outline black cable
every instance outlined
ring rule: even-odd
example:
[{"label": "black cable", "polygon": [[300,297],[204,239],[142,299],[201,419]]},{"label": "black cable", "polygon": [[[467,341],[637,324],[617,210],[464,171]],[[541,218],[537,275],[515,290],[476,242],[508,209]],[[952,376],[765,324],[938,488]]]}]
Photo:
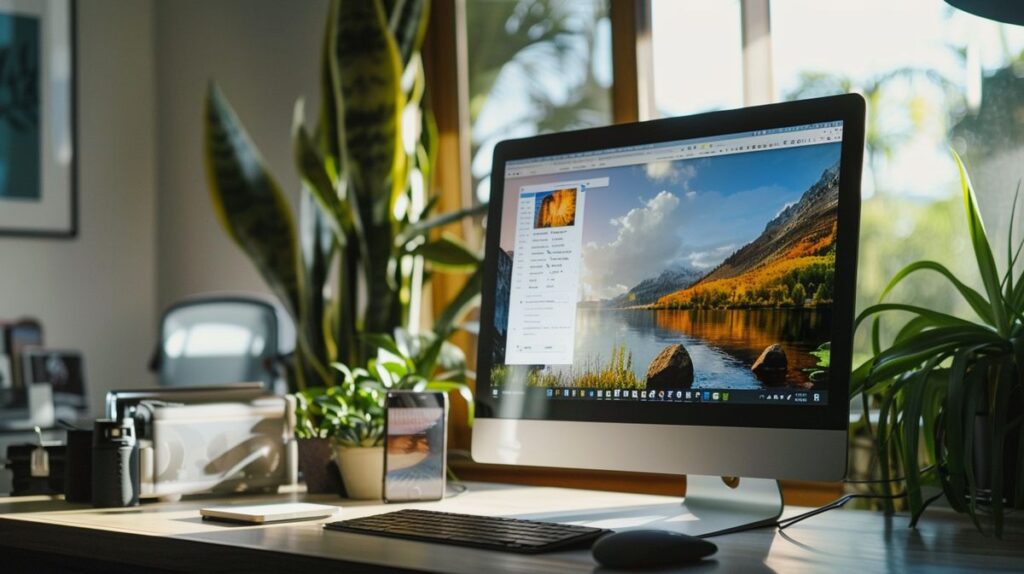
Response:
[{"label": "black cable", "polygon": [[782,520],[776,522],[777,529],[782,530],[799,522],[812,517],[834,509],[842,507],[851,500],[858,499],[882,499],[893,500],[907,497],[907,493],[903,492],[895,495],[884,495],[853,493],[845,495],[825,505],[802,514]]}]

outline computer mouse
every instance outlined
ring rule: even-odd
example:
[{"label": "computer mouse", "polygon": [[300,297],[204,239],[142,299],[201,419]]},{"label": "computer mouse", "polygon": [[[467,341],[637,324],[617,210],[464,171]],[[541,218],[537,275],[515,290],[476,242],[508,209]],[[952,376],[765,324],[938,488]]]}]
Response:
[{"label": "computer mouse", "polygon": [[697,561],[716,552],[718,547],[707,540],[677,532],[661,530],[631,530],[609,534],[599,539],[592,547],[593,557],[603,566],[620,569],[667,567]]}]

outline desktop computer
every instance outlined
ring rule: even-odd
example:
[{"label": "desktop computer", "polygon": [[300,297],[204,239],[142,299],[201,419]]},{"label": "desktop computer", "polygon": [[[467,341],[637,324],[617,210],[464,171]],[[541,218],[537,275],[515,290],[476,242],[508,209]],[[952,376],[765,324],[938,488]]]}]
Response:
[{"label": "desktop computer", "polygon": [[477,462],[687,474],[687,518],[674,523],[683,532],[705,535],[776,520],[782,505],[777,479],[840,480],[846,471],[850,372],[865,110],[861,96],[846,95],[504,141],[495,147],[491,180],[472,449]]},{"label": "desktop computer", "polygon": [[839,480],[846,474],[851,354],[865,108],[860,95],[839,96],[506,141],[495,146],[481,308],[472,454],[476,462],[687,474],[683,505],[585,510],[570,516],[549,512],[523,517],[486,517],[411,509],[328,524],[327,529],[527,553],[592,543],[595,560],[608,567],[666,566],[696,560],[715,551],[714,545],[696,538],[776,524],[784,506],[778,479]]}]

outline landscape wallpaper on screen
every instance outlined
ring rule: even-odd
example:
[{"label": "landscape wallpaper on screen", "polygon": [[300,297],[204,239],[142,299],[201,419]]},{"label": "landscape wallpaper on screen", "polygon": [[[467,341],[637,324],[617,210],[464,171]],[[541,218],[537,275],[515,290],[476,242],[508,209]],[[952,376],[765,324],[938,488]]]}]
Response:
[{"label": "landscape wallpaper on screen", "polygon": [[536,224],[568,225],[583,219],[582,265],[573,365],[505,365],[510,284],[515,258],[514,234],[518,186],[557,182],[558,175],[521,178],[506,182],[499,258],[495,320],[492,326],[493,356],[492,385],[513,383],[549,387],[668,388],[826,388],[834,279],[840,143],[576,172],[573,179],[609,177],[608,187],[588,189],[581,218],[563,197],[546,203],[562,212],[536,213]]}]

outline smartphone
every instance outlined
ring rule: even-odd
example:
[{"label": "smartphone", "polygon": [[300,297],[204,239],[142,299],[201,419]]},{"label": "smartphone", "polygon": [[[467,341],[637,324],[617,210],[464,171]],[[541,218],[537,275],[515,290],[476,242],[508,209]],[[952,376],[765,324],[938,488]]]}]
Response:
[{"label": "smartphone", "polygon": [[383,496],[384,502],[397,502],[439,500],[444,497],[446,481],[447,427],[447,394],[440,392],[389,391],[386,398],[384,474]]}]

